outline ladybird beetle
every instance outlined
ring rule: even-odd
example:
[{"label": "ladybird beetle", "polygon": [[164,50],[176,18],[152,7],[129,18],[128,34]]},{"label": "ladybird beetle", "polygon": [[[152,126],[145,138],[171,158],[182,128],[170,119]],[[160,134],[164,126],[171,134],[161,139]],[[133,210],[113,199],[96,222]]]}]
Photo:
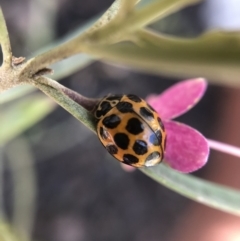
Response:
[{"label": "ladybird beetle", "polygon": [[97,124],[96,128],[98,137],[103,145],[111,155],[115,157],[119,161],[134,167],[153,166],[161,162],[163,158],[166,142],[166,133],[162,121],[154,109],[142,99],[135,95],[131,94],[127,95],[109,95],[103,98],[97,105],[94,111],[94,115],[96,119]]}]

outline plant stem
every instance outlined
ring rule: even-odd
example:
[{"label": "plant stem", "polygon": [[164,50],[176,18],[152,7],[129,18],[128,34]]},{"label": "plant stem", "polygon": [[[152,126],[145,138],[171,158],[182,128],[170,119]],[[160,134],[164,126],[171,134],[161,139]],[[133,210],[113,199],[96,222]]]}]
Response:
[{"label": "plant stem", "polygon": [[169,14],[174,12],[187,5],[199,2],[200,0],[157,0],[154,2],[149,4],[141,9],[132,12],[127,16],[119,21],[114,22],[114,18],[117,17],[120,10],[121,4],[127,0],[116,0],[109,9],[91,28],[81,35],[55,48],[36,57],[29,60],[26,66],[23,70],[22,74],[30,72],[35,73],[44,68],[56,62],[69,57],[73,55],[78,54],[85,51],[84,46],[86,43],[89,45],[93,44],[106,43],[109,45],[113,43],[119,42],[127,34],[145,26],[151,23],[157,19],[164,17]]},{"label": "plant stem", "polygon": [[110,24],[99,31],[92,33],[90,37],[92,41],[99,43],[107,43],[111,37],[113,40],[115,36],[124,36],[129,33],[135,31],[144,27],[177,11],[185,6],[196,3],[203,0],[157,0],[141,8],[132,13],[125,17],[123,21],[120,22],[117,26],[114,24]]},{"label": "plant stem", "polygon": [[[87,110],[91,112],[99,101],[99,99],[94,99],[88,98],[72,90],[49,78],[43,77],[42,77],[38,79],[38,83],[42,84],[40,85],[44,85],[47,87],[51,89],[54,89],[61,92],[77,103],[83,107]],[[39,87],[37,83],[36,85],[38,87]]]},{"label": "plant stem", "polygon": [[96,132],[96,126],[94,118],[92,113],[91,112],[99,100],[95,99],[90,99],[83,96],[67,88],[52,80],[45,77],[39,77],[35,82],[31,82],[31,84],[38,88],[44,93],[65,109],[77,119],[84,124],[90,129],[94,132]]},{"label": "plant stem", "polygon": [[12,59],[11,45],[10,42],[7,28],[3,13],[1,7],[0,8],[0,41],[3,57],[3,65],[10,68],[11,67]]},{"label": "plant stem", "polygon": [[238,147],[233,146],[228,144],[222,143],[214,140],[208,139],[208,141],[210,148],[211,148],[218,151],[232,155],[238,157],[240,157],[240,148]]},{"label": "plant stem", "polygon": [[22,72],[22,76],[24,73],[28,73],[30,71],[31,73],[35,73],[44,68],[54,63],[74,55],[82,52],[82,46],[81,48],[82,43],[88,39],[88,35],[89,35],[106,25],[115,17],[118,12],[120,5],[120,4],[122,0],[116,0],[110,7],[96,23],[82,34],[56,47],[34,58],[31,58],[26,64],[26,66]]}]

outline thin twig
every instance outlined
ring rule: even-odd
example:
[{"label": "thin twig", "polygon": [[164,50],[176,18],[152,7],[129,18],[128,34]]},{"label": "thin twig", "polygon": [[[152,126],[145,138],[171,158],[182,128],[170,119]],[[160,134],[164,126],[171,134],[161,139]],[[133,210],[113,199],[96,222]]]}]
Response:
[{"label": "thin twig", "polygon": [[83,34],[51,50],[40,55],[35,58],[29,60],[22,72],[22,76],[23,75],[30,72],[34,74],[38,71],[56,62],[82,52],[86,52],[85,45],[90,43],[94,44],[105,43],[109,44],[113,43],[118,42],[127,34],[145,26],[155,21],[160,18],[164,17],[169,14],[174,12],[187,5],[202,1],[200,0],[165,0],[157,1],[148,5],[148,6],[133,12],[126,17],[123,21],[116,25],[111,23],[117,15],[120,9],[122,0],[116,0],[112,5],[106,13],[88,30]]},{"label": "thin twig", "polygon": [[82,52],[82,48],[81,46],[86,39],[88,39],[88,35],[98,30],[109,23],[117,14],[119,9],[120,3],[123,0],[116,0],[104,14],[95,24],[82,34],[46,52],[34,58],[32,58],[26,63],[26,67],[23,69],[22,74],[23,75],[30,72],[33,73],[33,74],[42,69],[49,66],[54,63],[74,55]]},{"label": "thin twig", "polygon": [[39,87],[37,83],[42,84],[40,85],[45,85],[45,87],[51,89],[49,90],[54,89],[61,92],[67,96],[75,102],[85,108],[86,110],[91,112],[99,101],[99,99],[96,99],[88,98],[62,85],[54,80],[51,79],[46,77],[41,77],[36,80],[38,82],[35,84],[38,88]]},{"label": "thin twig", "polygon": [[135,31],[145,27],[146,26],[175,12],[188,5],[194,4],[199,2],[203,0],[157,0],[133,12],[126,17],[117,25],[112,25],[106,26],[102,29],[93,33],[89,36],[93,42],[101,43],[105,43],[109,42],[109,38],[114,39],[119,36],[124,36]]},{"label": "thin twig", "polygon": [[96,127],[95,120],[91,111],[98,102],[98,100],[94,99],[89,99],[82,96],[76,97],[78,93],[71,91],[71,93],[67,93],[69,89],[67,91],[63,90],[63,87],[58,88],[57,84],[59,83],[52,84],[48,84],[49,79],[48,79],[44,77],[39,77],[36,82],[32,82],[30,83],[39,89],[48,96],[50,97],[57,103],[65,109],[77,119],[84,124],[90,129],[94,132],[96,132]]},{"label": "thin twig", "polygon": [[11,67],[12,57],[11,46],[10,41],[6,24],[3,13],[1,7],[0,8],[0,42],[3,55],[3,65],[5,65],[7,67]]}]

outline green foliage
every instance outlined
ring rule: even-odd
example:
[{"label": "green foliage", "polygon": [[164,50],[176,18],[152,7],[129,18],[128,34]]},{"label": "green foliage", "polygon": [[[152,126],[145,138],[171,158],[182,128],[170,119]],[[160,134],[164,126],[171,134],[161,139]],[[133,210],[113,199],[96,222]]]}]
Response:
[{"label": "green foliage", "polygon": [[137,44],[127,44],[129,45],[116,44],[110,46],[106,44],[105,45],[87,46],[87,52],[92,52],[96,56],[112,62],[121,63],[130,66],[139,70],[144,70],[148,72],[155,73],[164,74],[168,76],[183,77],[183,78],[188,77],[199,76],[204,77],[216,83],[234,86],[239,86],[239,80],[240,70],[239,66],[240,62],[240,49],[239,45],[240,37],[239,33],[229,33],[217,31],[206,33],[196,38],[191,39],[173,38],[175,37],[161,35],[151,31],[145,30],[141,30],[134,33],[134,38]]},{"label": "green foliage", "polygon": [[[4,91],[17,85],[26,84],[37,87],[63,107],[91,130],[95,132],[95,125],[90,112],[63,91],[64,87],[60,85],[55,85],[54,80],[41,76],[49,72],[48,67],[55,63],[68,57],[73,57],[66,60],[70,62],[57,63],[54,67],[55,71],[53,78],[59,79],[70,74],[97,59],[124,64],[143,71],[160,73],[168,76],[189,77],[206,77],[219,84],[239,86],[238,78],[240,71],[238,67],[240,62],[240,56],[239,33],[214,32],[208,33],[193,39],[183,39],[165,35],[147,30],[146,26],[159,20],[170,14],[175,12],[188,5],[200,2],[199,0],[145,0],[135,6],[138,1],[134,0],[116,0],[106,13],[93,25],[93,20],[75,33],[61,41],[46,47],[47,51],[41,50],[41,54],[33,57],[26,62],[16,64],[12,59],[11,48],[3,15],[0,15],[0,39],[4,60],[0,70],[0,91]],[[159,167],[145,169],[141,170],[153,179],[183,195],[201,203],[240,216],[240,192],[204,181],[188,175],[180,174],[161,164]],[[10,91],[0,100],[5,103],[1,110],[0,127],[1,125],[0,142],[3,145],[43,118],[54,109],[54,105],[45,98],[38,95],[25,95],[33,90],[23,87]]]},{"label": "green foliage", "polygon": [[0,223],[0,240],[3,241],[19,241],[19,239],[10,226],[5,222],[1,220]]},{"label": "green foliage", "polygon": [[18,99],[18,101],[1,107],[0,112],[1,110],[1,115],[0,124],[1,128],[0,137],[0,144],[2,145],[13,139],[24,131],[32,126],[45,117],[49,113],[53,110],[56,105],[50,100],[44,96],[40,95],[36,95],[32,96],[29,96],[22,99]]},{"label": "green foliage", "polygon": [[141,171],[156,181],[170,189],[191,199],[211,207],[236,215],[240,215],[240,192],[236,190],[218,185],[211,182],[200,179],[193,176],[189,174],[188,175],[179,173],[168,167],[164,165],[159,165],[155,167],[147,168],[140,169]]}]

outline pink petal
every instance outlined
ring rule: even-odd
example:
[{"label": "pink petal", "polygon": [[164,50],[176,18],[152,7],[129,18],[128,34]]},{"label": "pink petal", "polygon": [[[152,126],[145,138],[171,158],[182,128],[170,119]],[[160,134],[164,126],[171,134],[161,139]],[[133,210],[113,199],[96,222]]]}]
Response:
[{"label": "pink petal", "polygon": [[176,84],[169,88],[160,95],[152,95],[147,98],[147,102],[158,112],[161,118],[166,120],[174,118],[186,112],[194,106],[201,98],[206,90],[207,84],[206,80],[202,78],[198,78],[196,79],[187,80]]},{"label": "pink petal", "polygon": [[165,121],[164,124],[167,134],[167,140],[165,154],[165,161],[174,169],[186,173],[195,171],[205,165],[207,161],[209,153],[209,147],[207,141],[202,134],[197,131],[189,126],[177,122],[171,121]]}]

